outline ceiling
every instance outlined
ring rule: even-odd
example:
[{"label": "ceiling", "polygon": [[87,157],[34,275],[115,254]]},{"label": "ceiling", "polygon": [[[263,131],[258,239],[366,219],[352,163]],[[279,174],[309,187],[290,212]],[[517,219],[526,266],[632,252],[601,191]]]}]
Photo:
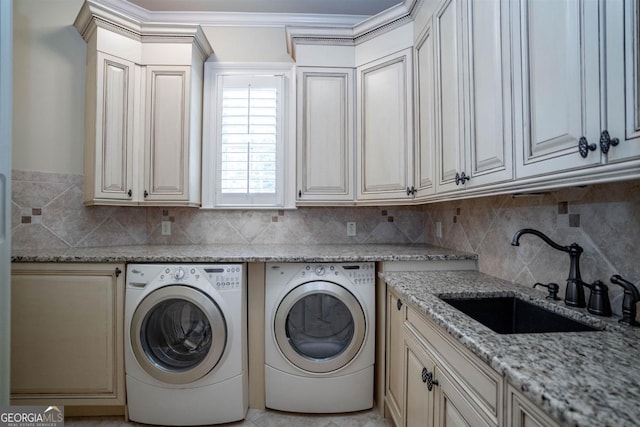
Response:
[{"label": "ceiling", "polygon": [[129,2],[151,11],[223,12],[228,13],[240,12],[302,14],[324,14],[370,16],[377,14],[397,4],[403,3],[403,0],[128,0]]}]

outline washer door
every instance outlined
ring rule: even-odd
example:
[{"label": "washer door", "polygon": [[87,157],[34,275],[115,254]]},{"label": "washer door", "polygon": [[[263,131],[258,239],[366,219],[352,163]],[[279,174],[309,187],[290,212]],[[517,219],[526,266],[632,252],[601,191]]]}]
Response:
[{"label": "washer door", "polygon": [[366,323],[363,309],[355,297],[345,288],[334,283],[321,281],[304,283],[290,291],[281,302],[276,311],[274,327],[277,344],[284,355],[291,363],[303,370],[316,373],[324,373],[337,370],[348,364],[356,355],[364,342]]},{"label": "washer door", "polygon": [[133,315],[130,332],[131,344],[137,361],[148,374],[160,381],[170,384],[184,384],[193,382],[203,377],[216,366],[223,354],[227,339],[227,331],[224,317],[218,305],[207,295],[193,288],[180,285],[171,285],[156,290],[143,299]]}]

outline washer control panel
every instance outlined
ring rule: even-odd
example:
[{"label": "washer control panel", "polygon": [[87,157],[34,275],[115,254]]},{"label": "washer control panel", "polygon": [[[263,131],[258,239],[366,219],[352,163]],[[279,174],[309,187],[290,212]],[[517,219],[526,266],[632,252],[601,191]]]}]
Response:
[{"label": "washer control panel", "polygon": [[347,276],[355,285],[363,284],[369,285],[367,284],[375,285],[375,263],[359,263],[357,264],[345,264],[341,267],[344,271]]},{"label": "washer control panel", "polygon": [[243,279],[243,270],[241,265],[221,265],[217,266],[208,266],[201,268],[209,282],[212,283],[218,290],[237,289],[241,287]]},{"label": "washer control panel", "polygon": [[333,277],[340,276],[345,276],[357,285],[364,284],[375,285],[375,263],[371,262],[363,263],[351,263],[329,264],[306,264],[298,274],[300,278],[317,279],[323,278],[329,280]]},{"label": "washer control panel", "polygon": [[[190,265],[186,264],[184,265],[170,265],[162,266],[157,278],[160,282],[177,284],[182,283],[197,283],[204,278],[220,290],[233,289],[237,289],[241,287],[243,282],[243,268],[241,264],[225,265]],[[131,272],[143,275],[145,274],[137,270]]]}]

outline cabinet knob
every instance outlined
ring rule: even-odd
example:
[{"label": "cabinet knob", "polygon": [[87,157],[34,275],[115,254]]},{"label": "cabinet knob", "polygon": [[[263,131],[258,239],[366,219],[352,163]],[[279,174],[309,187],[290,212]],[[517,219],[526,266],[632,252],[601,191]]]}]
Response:
[{"label": "cabinet knob", "polygon": [[610,136],[609,132],[607,130],[603,130],[600,137],[600,144],[601,152],[605,154],[607,154],[608,153],[611,146],[617,146],[620,142],[618,138],[615,138],[611,139]]},{"label": "cabinet knob", "polygon": [[583,158],[587,158],[589,151],[595,151],[597,147],[596,144],[589,144],[586,138],[587,137],[582,136],[579,140],[579,144],[578,145],[580,156]]},{"label": "cabinet knob", "polygon": [[298,197],[300,198],[302,195],[302,193],[300,189],[298,192]]},{"label": "cabinet knob", "polygon": [[403,304],[401,300],[399,299],[397,299],[397,301],[396,306],[399,311],[401,309]]},{"label": "cabinet knob", "polygon": [[149,195],[149,193],[145,190],[143,194],[144,198],[147,198]]},{"label": "cabinet knob", "polygon": [[417,193],[417,189],[413,186],[406,188],[406,192],[408,196],[411,195],[415,195]]},{"label": "cabinet knob", "polygon": [[472,178],[466,175],[464,171],[460,174],[461,173],[456,173],[455,177],[455,181],[456,185],[465,184],[465,182],[470,180]]},{"label": "cabinet knob", "polygon": [[130,188],[127,193],[128,197],[131,198],[132,196],[132,191]]}]

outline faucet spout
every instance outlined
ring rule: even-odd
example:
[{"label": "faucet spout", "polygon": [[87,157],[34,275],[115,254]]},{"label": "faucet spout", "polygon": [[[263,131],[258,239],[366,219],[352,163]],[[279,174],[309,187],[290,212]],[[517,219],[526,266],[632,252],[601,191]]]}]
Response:
[{"label": "faucet spout", "polygon": [[522,235],[528,234],[532,234],[542,239],[546,243],[550,246],[557,250],[569,253],[572,251],[571,246],[562,246],[553,241],[547,236],[543,233],[537,230],[533,229],[526,228],[517,231],[514,235],[511,244],[514,246],[519,246],[519,241]]},{"label": "faucet spout", "polygon": [[583,252],[583,248],[575,242],[567,246],[563,246],[556,243],[543,233],[534,229],[526,228],[517,231],[513,236],[511,244],[514,246],[519,246],[520,237],[526,234],[533,234],[541,239],[550,246],[555,249],[569,254],[570,258],[570,268],[565,295],[565,304],[569,306],[578,307],[586,307],[584,292],[584,283],[581,278],[579,263],[580,256]]}]

